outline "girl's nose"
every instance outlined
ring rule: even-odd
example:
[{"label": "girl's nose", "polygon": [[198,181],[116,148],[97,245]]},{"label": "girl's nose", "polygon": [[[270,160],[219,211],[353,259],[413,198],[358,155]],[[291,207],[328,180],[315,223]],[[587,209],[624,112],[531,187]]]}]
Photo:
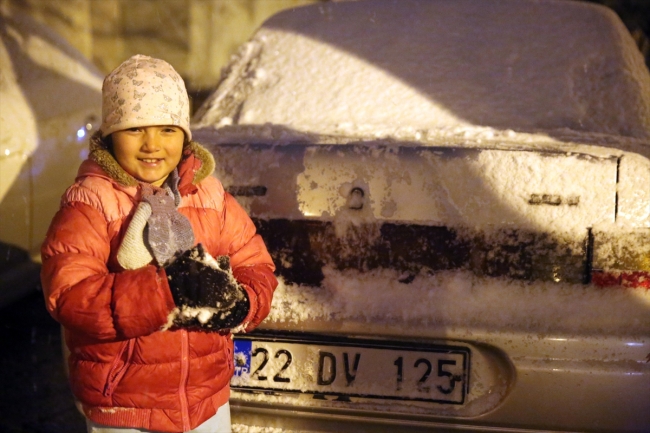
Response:
[{"label": "girl's nose", "polygon": [[147,129],[143,137],[142,150],[146,152],[157,152],[160,148],[158,141],[155,135],[151,130]]}]

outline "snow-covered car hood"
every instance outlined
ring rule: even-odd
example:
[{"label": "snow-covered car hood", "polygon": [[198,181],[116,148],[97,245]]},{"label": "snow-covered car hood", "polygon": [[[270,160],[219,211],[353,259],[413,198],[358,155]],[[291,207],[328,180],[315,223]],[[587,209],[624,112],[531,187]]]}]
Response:
[{"label": "snow-covered car hood", "polygon": [[[196,115],[194,128],[211,142],[344,143],[367,140],[432,145],[533,149],[548,148],[556,150],[598,152],[582,145],[591,144],[649,155],[650,119],[650,75],[634,42],[625,27],[611,10],[575,2],[526,2],[507,0],[487,3],[459,0],[451,3],[443,1],[378,0],[371,6],[355,2],[321,6],[317,15],[312,8],[298,8],[280,13],[269,19],[239,52],[227,69],[217,90]],[[412,27],[403,32],[404,21]]]}]

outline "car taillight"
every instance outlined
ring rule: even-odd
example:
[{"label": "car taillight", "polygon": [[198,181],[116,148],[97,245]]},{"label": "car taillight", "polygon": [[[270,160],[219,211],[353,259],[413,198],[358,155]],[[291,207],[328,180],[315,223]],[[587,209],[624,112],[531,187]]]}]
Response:
[{"label": "car taillight", "polygon": [[608,287],[617,286],[650,289],[650,271],[594,271],[592,274],[592,283],[601,287]]},{"label": "car taillight", "polygon": [[601,287],[626,287],[650,289],[650,229],[638,229],[624,232],[616,231],[606,233],[602,232],[593,232],[593,265],[591,275],[591,283]]}]

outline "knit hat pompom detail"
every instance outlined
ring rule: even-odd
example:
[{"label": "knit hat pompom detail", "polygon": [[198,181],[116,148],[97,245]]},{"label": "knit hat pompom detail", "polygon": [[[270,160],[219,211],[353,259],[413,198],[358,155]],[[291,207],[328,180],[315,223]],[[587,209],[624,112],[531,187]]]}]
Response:
[{"label": "knit hat pompom detail", "polygon": [[173,125],[182,128],[186,134],[187,140],[191,140],[190,121],[190,109],[189,98],[183,80],[171,65],[163,60],[139,54],[126,60],[105,78],[102,87],[102,138],[114,132],[135,127]]}]

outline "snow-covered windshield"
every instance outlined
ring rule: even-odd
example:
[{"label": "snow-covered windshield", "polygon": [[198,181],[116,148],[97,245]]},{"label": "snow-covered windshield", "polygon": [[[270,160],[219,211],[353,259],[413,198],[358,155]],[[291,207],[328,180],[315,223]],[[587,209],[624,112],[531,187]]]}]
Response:
[{"label": "snow-covered windshield", "polygon": [[605,8],[574,2],[532,2],[510,1],[483,3],[465,0],[454,1],[392,2],[379,0],[370,9],[355,1],[289,10],[272,17],[242,49],[216,93],[197,116],[197,129],[216,127],[227,137],[246,140],[245,127],[259,140],[290,141],[329,141],[315,136],[387,138],[428,143],[511,141],[540,141],[540,135],[567,141],[581,141],[574,136],[606,135],[647,140],[650,135],[650,75],[630,35],[617,17]]}]

